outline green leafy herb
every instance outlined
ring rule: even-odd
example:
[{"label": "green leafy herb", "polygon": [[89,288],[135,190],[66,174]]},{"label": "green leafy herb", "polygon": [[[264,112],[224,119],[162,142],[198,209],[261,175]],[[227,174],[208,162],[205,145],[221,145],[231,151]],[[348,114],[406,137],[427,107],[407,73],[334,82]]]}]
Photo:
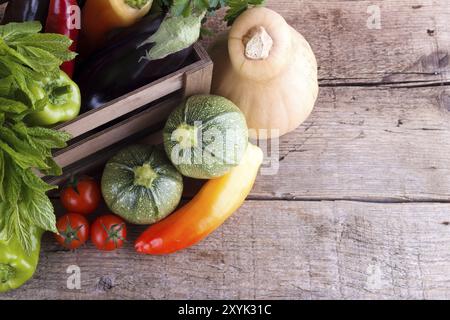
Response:
[{"label": "green leafy herb", "polygon": [[230,25],[235,21],[237,17],[250,7],[263,5],[266,0],[159,0],[154,2],[154,6],[155,10],[168,10],[169,14],[163,22],[159,30],[151,37],[141,44],[155,43],[155,45],[147,52],[146,59],[155,60],[160,59],[184,49],[194,44],[199,38],[201,34],[208,34],[208,31],[202,28],[202,24],[207,20],[207,13],[211,14],[222,8],[228,8],[226,13],[225,20]]},{"label": "green leafy herb", "polygon": [[61,169],[57,166],[52,157],[52,149],[64,147],[70,138],[68,134],[50,129],[37,127],[28,127],[23,120],[28,114],[41,110],[48,101],[34,95],[32,88],[36,80],[46,76],[57,75],[61,63],[73,59],[76,55],[69,50],[72,41],[66,37],[55,34],[40,34],[42,27],[39,22],[26,22],[24,23],[13,23],[0,26],[0,188],[0,239],[17,238],[25,250],[30,251],[33,246],[31,232],[33,226],[46,230],[56,232],[55,219],[52,205],[45,192],[55,188],[36,176],[37,172],[56,175],[61,173]]},{"label": "green leafy herb", "polygon": [[227,13],[225,17],[225,21],[227,21],[228,25],[232,25],[235,20],[244,12],[249,8],[255,6],[264,5],[265,1],[266,0],[227,0],[228,9]]}]

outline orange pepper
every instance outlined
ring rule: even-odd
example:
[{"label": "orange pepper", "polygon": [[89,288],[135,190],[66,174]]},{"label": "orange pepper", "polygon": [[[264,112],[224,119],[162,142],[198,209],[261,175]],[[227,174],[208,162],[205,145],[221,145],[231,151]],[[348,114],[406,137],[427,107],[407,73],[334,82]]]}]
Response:
[{"label": "orange pepper", "polygon": [[136,251],[140,253],[155,255],[170,254],[194,245],[205,238],[220,226],[242,205],[252,189],[263,160],[263,153],[259,147],[250,144],[240,165],[232,169],[230,173],[220,178],[209,181],[189,203],[164,220],[150,227],[138,238],[135,244]]},{"label": "orange pepper", "polygon": [[83,35],[82,40],[82,50],[87,54],[100,47],[105,43],[106,37],[111,30],[118,28],[131,26],[147,14],[151,8],[153,0],[87,0],[83,8],[82,15],[82,31]]}]

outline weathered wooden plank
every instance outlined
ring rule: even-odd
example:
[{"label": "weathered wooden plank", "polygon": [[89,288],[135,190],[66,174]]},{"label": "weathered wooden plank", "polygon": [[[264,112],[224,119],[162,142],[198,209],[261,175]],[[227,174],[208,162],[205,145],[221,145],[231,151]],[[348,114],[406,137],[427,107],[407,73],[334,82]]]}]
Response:
[{"label": "weathered wooden plank", "polygon": [[198,46],[202,48],[197,50],[200,59],[204,62],[201,67],[196,70],[191,70],[185,74],[184,85],[184,96],[188,97],[193,95],[210,93],[211,89],[212,78],[213,72],[213,64],[209,56],[206,51],[199,44]]},{"label": "weathered wooden plank", "polygon": [[[281,138],[279,145],[279,155],[269,154],[273,159],[275,168],[279,158],[279,172],[275,175],[260,175],[252,195],[253,199],[345,199],[379,201],[450,201],[450,162],[450,87],[440,87],[407,89],[345,88],[322,88],[317,106],[309,120],[296,131]],[[270,167],[269,161],[264,172]]]},{"label": "weathered wooden plank", "polygon": [[[381,83],[392,83],[407,82],[411,85],[449,81],[450,77],[449,55],[450,43],[450,31],[447,24],[450,19],[450,7],[447,0],[374,0],[370,1],[326,0],[269,0],[267,5],[279,13],[310,42],[316,54],[320,68],[319,75],[322,84]],[[210,27],[217,32],[226,28],[225,24],[220,22],[221,14],[217,19],[210,22]],[[380,29],[373,28],[372,19],[378,7],[380,11]]]},{"label": "weathered wooden plank", "polygon": [[74,164],[98,152],[100,157],[102,150],[114,145],[127,138],[163,122],[167,119],[170,114],[181,101],[181,97],[176,95],[167,98],[159,103],[137,114],[88,137],[73,144],[65,149],[59,150],[54,154],[54,159],[57,164],[63,168]]},{"label": "weathered wooden plank", "polygon": [[[171,256],[159,257],[138,256],[133,253],[130,240],[125,249],[114,253],[100,253],[91,244],[77,252],[63,252],[50,238],[46,237],[37,276],[20,290],[0,296],[6,299],[35,299],[39,298],[70,299],[84,298],[95,299],[130,299],[134,298],[157,299],[255,298],[260,299],[305,299],[348,298],[376,299],[393,298],[417,299],[450,298],[450,259],[449,204],[374,204],[347,202],[310,202],[278,201],[272,202],[250,201],[221,228],[202,243],[186,251]],[[66,269],[71,265],[78,265],[81,269],[81,290],[70,291],[66,287],[67,276]],[[130,239],[134,239],[142,228],[133,228]]]},{"label": "weathered wooden plank", "polygon": [[[266,151],[266,163],[250,197],[254,199],[264,199],[331,200],[336,199],[372,201],[450,201],[449,159],[450,155],[450,87],[442,87],[398,89],[357,87],[322,88],[317,105],[310,119],[296,131],[283,137],[273,147],[278,153],[268,152],[266,146],[262,146]],[[197,190],[198,185],[188,182],[186,189],[186,196],[192,196]]]}]

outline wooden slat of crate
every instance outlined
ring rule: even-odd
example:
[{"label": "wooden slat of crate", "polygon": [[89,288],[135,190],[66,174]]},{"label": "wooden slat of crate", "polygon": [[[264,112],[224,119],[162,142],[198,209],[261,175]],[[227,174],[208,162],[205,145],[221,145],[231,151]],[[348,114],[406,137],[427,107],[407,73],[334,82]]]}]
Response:
[{"label": "wooden slat of crate", "polygon": [[[198,92],[209,92],[207,81],[211,82],[207,72],[212,73],[212,63],[207,54],[200,44],[194,45],[194,53],[197,61],[169,75],[136,90],[109,103],[97,109],[85,113],[73,120],[56,127],[56,129],[70,133],[74,139],[102,125],[114,120],[140,108],[145,105],[184,88],[187,95]],[[197,79],[205,80],[207,82],[199,84]]]},{"label": "wooden slat of crate", "polygon": [[134,135],[156,124],[160,123],[161,119],[167,118],[172,111],[180,102],[180,97],[172,97],[126,120],[93,135],[62,150],[55,153],[54,158],[58,165],[64,168],[93,154],[99,152],[107,147],[124,140],[126,137]]},{"label": "wooden slat of crate", "polygon": [[[165,121],[174,108],[182,101],[183,97],[199,94],[205,94],[210,93],[213,65],[207,53],[200,45],[196,44],[194,50],[198,61],[172,74],[120,98],[101,108],[84,114],[72,121],[57,128],[69,132],[74,137],[79,137],[104,124],[133,112],[155,100],[167,96],[165,100],[114,125],[74,143],[68,147],[54,153],[55,161],[63,168],[71,167],[76,163],[92,155],[103,151],[120,142],[143,132],[148,132],[149,128]],[[48,178],[47,181],[57,182],[64,178]],[[66,175],[73,173],[73,167],[66,170]],[[75,165],[79,172],[83,168]],[[178,95],[173,93],[178,91],[183,91]],[[89,162],[81,165],[90,166]]]},{"label": "wooden slat of crate", "polygon": [[[102,169],[106,162],[122,149],[131,144],[137,144],[158,145],[162,143],[162,131],[158,131],[153,133],[141,134],[131,136],[116,144],[104,149],[100,152],[95,153],[79,161],[64,168],[62,176],[52,177],[46,177],[45,179],[47,183],[54,185],[59,185],[70,179],[71,176],[78,175],[95,175],[102,172]],[[55,195],[51,191],[50,193],[51,197]]]},{"label": "wooden slat of crate", "polygon": [[196,43],[195,51],[199,58],[202,63],[197,63],[191,66],[191,68],[185,73],[184,80],[184,86],[183,88],[184,96],[187,97],[197,94],[203,94],[210,93],[213,73],[213,64],[209,56],[202,46]]}]

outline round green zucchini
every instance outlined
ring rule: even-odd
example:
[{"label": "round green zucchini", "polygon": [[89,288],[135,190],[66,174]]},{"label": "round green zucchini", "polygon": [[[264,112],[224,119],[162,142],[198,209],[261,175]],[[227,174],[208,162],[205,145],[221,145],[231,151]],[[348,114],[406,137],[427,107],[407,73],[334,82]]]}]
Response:
[{"label": "round green zucchini", "polygon": [[109,209],[129,222],[135,224],[153,224],[163,219],[175,210],[181,199],[183,188],[183,177],[170,162],[163,150],[156,147],[140,145],[133,145],[121,151],[108,162],[104,170],[101,184],[103,196]]},{"label": "round green zucchini", "polygon": [[248,129],[245,117],[238,107],[226,98],[209,95],[198,95],[189,98],[172,113],[169,118],[164,130],[164,144],[166,152],[172,162],[184,176],[199,179],[210,179],[223,176],[240,163],[248,145]]}]

